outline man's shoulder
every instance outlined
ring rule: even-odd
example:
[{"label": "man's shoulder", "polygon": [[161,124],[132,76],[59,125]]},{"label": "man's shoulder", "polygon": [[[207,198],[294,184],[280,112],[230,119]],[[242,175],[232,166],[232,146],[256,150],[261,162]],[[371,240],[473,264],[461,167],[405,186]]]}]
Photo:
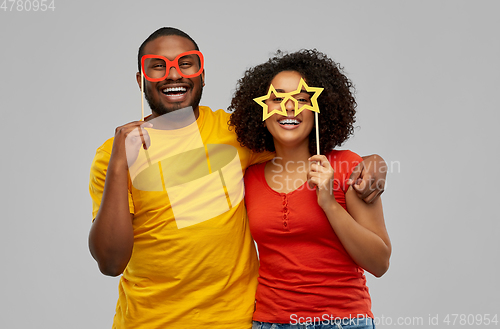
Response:
[{"label": "man's shoulder", "polygon": [[96,154],[104,152],[105,153],[111,154],[114,138],[115,137],[112,137],[107,140],[99,147],[97,148],[96,153]]},{"label": "man's shoulder", "polygon": [[231,113],[226,112],[221,109],[213,111],[208,107],[204,106],[199,106],[201,123],[200,121],[199,123],[201,131],[208,132],[208,134],[212,134],[217,131],[217,137],[219,138],[224,135],[236,141],[236,135],[234,129],[230,129],[229,124]]},{"label": "man's shoulder", "polygon": [[107,166],[110,159],[113,145],[114,137],[112,137],[107,140],[99,147],[97,148],[96,152],[92,161],[91,170],[92,173],[95,170],[105,170]]},{"label": "man's shoulder", "polygon": [[105,141],[101,146],[97,148],[95,155],[92,161],[90,173],[90,178],[91,190],[92,192],[92,185],[99,181],[104,181],[111,154],[113,143],[114,138],[112,137]]},{"label": "man's shoulder", "polygon": [[211,118],[215,120],[225,120],[226,125],[230,117],[231,113],[229,113],[223,110],[224,109],[213,110],[209,107],[207,106],[199,106],[199,109],[200,113],[203,113],[204,118],[209,119],[207,118]]}]

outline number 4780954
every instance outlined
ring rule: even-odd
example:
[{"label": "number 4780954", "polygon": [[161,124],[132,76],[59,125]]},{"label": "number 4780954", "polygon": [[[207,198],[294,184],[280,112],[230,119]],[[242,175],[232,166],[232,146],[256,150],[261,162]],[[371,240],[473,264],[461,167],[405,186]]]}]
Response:
[{"label": "number 4780954", "polygon": [[4,0],[0,6],[0,10],[9,11],[42,11],[44,12],[50,10],[55,11],[55,0]]}]

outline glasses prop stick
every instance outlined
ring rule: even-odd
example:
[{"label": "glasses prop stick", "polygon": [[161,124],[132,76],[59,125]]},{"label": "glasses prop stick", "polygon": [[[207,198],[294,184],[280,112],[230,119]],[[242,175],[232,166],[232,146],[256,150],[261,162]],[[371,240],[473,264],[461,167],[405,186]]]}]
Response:
[{"label": "glasses prop stick", "polygon": [[[289,100],[293,101],[295,106],[294,111],[294,117],[304,110],[310,110],[315,112],[316,142],[317,155],[320,155],[319,138],[319,122],[318,118],[319,108],[317,100],[324,88],[314,87],[309,87],[303,79],[302,77],[296,90],[288,93],[278,93],[272,84],[271,84],[267,95],[266,95],[252,99],[258,104],[263,107],[263,121],[275,114],[286,116],[288,115],[285,105]],[[276,98],[282,98],[280,105],[280,109],[274,109],[269,112],[269,107],[266,102],[271,96],[271,94],[274,94]],[[305,104],[299,107],[299,101],[294,96],[305,92],[312,95],[309,104]]]},{"label": "glasses prop stick", "polygon": [[[144,74],[142,68],[141,69],[141,121],[144,121]],[[141,127],[139,127],[139,131],[142,143],[143,143],[143,147],[148,163],[149,166],[151,166],[151,162],[147,148],[146,143],[143,136]]]},{"label": "glasses prop stick", "polygon": [[144,74],[142,68],[141,69],[141,121],[144,121],[144,86]]}]

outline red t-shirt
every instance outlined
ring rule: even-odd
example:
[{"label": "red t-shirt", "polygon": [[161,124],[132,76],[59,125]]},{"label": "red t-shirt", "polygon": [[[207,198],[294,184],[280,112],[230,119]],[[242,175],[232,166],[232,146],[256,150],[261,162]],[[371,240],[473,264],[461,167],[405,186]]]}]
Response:
[{"label": "red t-shirt", "polygon": [[[345,318],[363,316],[373,317],[371,310],[371,302],[363,269],[357,265],[347,253],[331,226],[325,214],[317,203],[316,191],[310,189],[306,183],[290,193],[279,193],[270,188],[265,179],[265,163],[248,168],[245,175],[245,198],[251,233],[258,246],[260,261],[258,284],[256,296],[256,308],[253,318],[256,322],[289,323],[300,317],[310,317]],[[333,187],[336,200],[345,208],[345,193],[348,187],[345,183],[354,168],[363,159],[351,151],[333,151],[326,155],[335,171]]]}]

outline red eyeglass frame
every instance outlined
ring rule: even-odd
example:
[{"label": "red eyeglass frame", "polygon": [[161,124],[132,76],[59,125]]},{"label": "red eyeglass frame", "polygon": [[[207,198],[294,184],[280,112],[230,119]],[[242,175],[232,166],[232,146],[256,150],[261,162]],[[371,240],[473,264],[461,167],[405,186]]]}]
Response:
[{"label": "red eyeglass frame", "polygon": [[[143,56],[141,60],[141,66],[144,76],[148,81],[155,82],[164,80],[168,75],[171,67],[175,67],[177,71],[182,77],[186,78],[190,78],[198,76],[203,72],[204,68],[204,58],[201,52],[196,50],[191,50],[193,51],[188,51],[180,54],[172,61],[163,56],[157,55],[148,54]],[[154,79],[147,76],[145,72],[144,65],[146,58],[156,58],[164,60],[167,66],[165,71],[165,75],[163,77]],[[195,54],[199,56],[200,62],[200,69],[196,74],[186,75],[181,72],[178,61],[181,57],[185,56]]]}]

